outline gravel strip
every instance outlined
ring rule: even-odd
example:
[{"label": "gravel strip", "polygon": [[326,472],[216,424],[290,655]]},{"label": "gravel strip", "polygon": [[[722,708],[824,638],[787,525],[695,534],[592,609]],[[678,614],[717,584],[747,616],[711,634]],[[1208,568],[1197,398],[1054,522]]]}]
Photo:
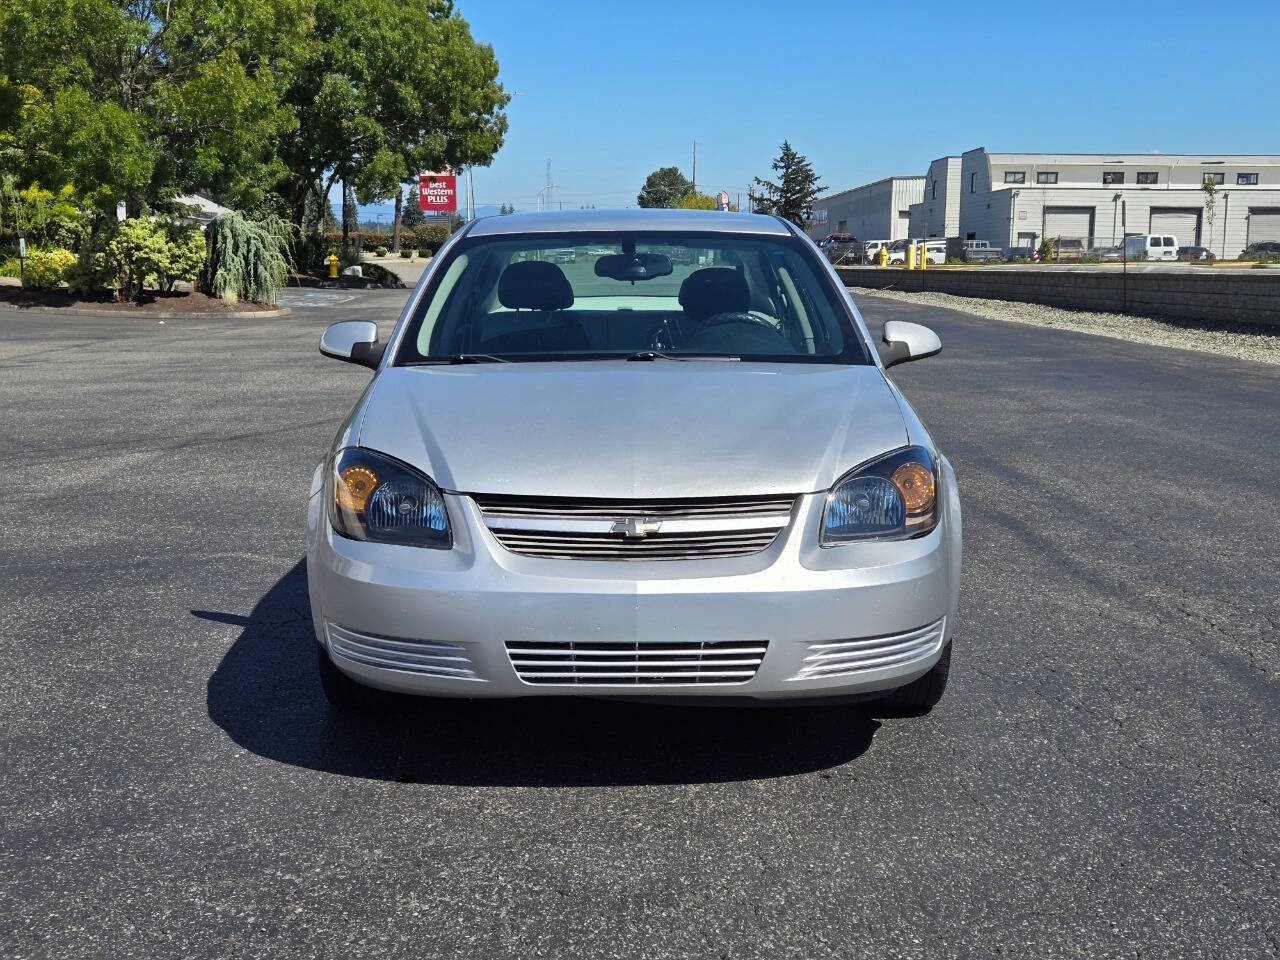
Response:
[{"label": "gravel strip", "polygon": [[854,297],[871,296],[918,304],[929,304],[993,320],[1056,328],[1141,343],[1192,350],[1247,360],[1280,365],[1280,326],[1260,326],[1256,324],[1193,324],[1185,321],[1161,320],[1120,314],[1076,311],[1030,303],[971,298],[935,292],[912,293],[850,286]]}]

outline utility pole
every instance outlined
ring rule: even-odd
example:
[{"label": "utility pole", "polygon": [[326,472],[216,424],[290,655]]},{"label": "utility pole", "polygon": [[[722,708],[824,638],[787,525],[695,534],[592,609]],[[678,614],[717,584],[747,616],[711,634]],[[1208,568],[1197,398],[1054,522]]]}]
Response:
[{"label": "utility pole", "polygon": [[465,184],[466,194],[466,219],[468,223],[474,218],[473,202],[472,179],[472,165],[468,161],[466,172],[466,180]]},{"label": "utility pole", "polygon": [[692,176],[691,180],[692,188],[692,192],[697,195],[696,176],[697,150],[696,139],[693,139],[693,145],[692,168]]},{"label": "utility pole", "polygon": [[552,174],[552,163],[551,158],[548,158],[546,164],[545,178],[546,202],[546,210],[552,209],[552,199],[554,184]]}]

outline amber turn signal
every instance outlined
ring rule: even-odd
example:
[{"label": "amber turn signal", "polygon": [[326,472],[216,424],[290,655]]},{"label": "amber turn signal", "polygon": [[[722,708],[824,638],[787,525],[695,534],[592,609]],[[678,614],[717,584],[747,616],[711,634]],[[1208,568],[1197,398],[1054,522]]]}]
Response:
[{"label": "amber turn signal", "polygon": [[363,466],[353,465],[340,470],[339,481],[336,485],[335,494],[339,506],[358,514],[363,512],[368,498],[372,493],[378,482],[378,476],[371,470]]},{"label": "amber turn signal", "polygon": [[896,468],[891,475],[891,480],[901,493],[907,512],[913,514],[929,510],[933,506],[935,495],[935,481],[931,470],[915,462],[907,462]]}]

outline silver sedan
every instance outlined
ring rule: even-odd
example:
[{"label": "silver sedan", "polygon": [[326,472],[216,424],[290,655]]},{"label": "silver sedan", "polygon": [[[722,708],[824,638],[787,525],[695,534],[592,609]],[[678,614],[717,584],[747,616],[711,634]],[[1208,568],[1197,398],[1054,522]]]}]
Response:
[{"label": "silver sedan", "polygon": [[939,339],[924,326],[890,321],[877,346],[843,285],[809,239],[780,218],[699,211],[590,211],[481,218],[455,234],[433,259],[385,344],[371,322],[337,322],[322,334],[320,352],[376,371],[315,473],[309,498],[307,569],[321,680],[336,708],[368,706],[386,691],[448,697],[593,696],[788,699],[884,697],[892,708],[923,713],[936,704],[946,686],[960,579],[961,515],[954,472],[885,369],[941,351]]}]

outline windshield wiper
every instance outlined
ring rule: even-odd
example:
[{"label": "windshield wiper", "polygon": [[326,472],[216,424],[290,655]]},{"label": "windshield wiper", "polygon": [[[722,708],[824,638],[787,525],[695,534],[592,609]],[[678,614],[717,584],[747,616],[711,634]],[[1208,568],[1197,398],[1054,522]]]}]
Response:
[{"label": "windshield wiper", "polygon": [[629,361],[651,361],[662,360],[681,361],[706,360],[739,361],[741,357],[728,355],[713,355],[709,354],[703,355],[694,354],[680,355],[674,355],[652,350],[646,350],[634,353],[624,358]]},{"label": "windshield wiper", "polygon": [[484,353],[461,353],[450,356],[436,357],[429,357],[414,361],[409,361],[405,366],[440,364],[461,364],[494,362],[499,363],[509,363],[513,361],[504,358]]}]

